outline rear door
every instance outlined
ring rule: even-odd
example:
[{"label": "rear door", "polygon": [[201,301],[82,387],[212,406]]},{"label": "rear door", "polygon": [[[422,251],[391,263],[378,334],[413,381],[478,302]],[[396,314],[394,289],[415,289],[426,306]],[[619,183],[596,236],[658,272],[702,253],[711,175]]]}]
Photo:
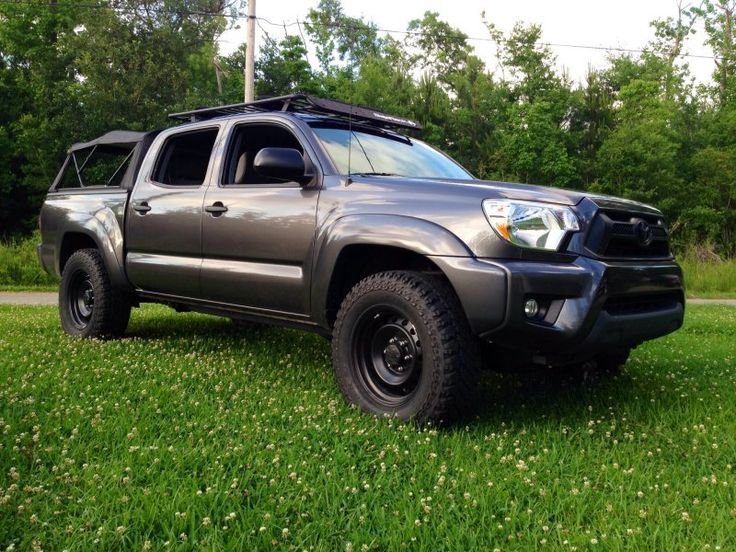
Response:
[{"label": "rear door", "polygon": [[303,314],[309,313],[309,293],[310,269],[314,241],[319,174],[309,184],[301,185],[296,182],[281,182],[258,175],[253,169],[253,159],[260,149],[267,147],[284,147],[298,149],[304,156],[308,166],[315,168],[305,147],[306,141],[299,137],[297,130],[276,122],[235,124],[228,140],[222,172],[217,181],[212,182],[205,196],[202,228],[203,242],[202,289],[204,298],[263,310]]},{"label": "rear door", "polygon": [[209,125],[196,128],[164,133],[158,138],[160,147],[152,146],[151,151],[159,151],[154,159],[145,161],[129,202],[126,219],[126,267],[129,279],[137,287],[144,290],[186,297],[201,297],[200,278],[202,241],[201,236],[202,207],[206,187],[212,171],[213,152],[220,130],[220,125]]}]

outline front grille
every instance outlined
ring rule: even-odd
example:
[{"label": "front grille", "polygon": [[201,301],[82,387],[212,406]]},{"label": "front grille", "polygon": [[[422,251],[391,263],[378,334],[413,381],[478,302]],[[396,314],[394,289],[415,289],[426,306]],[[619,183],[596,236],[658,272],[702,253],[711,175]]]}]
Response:
[{"label": "front grille", "polygon": [[622,315],[641,314],[651,312],[656,312],[673,308],[675,306],[682,303],[682,295],[678,292],[669,292],[665,293],[652,295],[632,295],[617,297],[612,297],[606,300],[602,309],[612,315]]},{"label": "front grille", "polygon": [[599,210],[591,223],[585,243],[586,249],[596,257],[611,259],[651,259],[670,258],[668,232],[660,216],[655,215],[608,210]]}]

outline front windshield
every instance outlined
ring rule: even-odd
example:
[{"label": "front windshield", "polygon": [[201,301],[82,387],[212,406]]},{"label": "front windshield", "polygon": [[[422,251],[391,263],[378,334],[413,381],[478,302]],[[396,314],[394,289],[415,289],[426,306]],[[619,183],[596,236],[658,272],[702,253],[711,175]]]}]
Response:
[{"label": "front windshield", "polygon": [[[406,138],[354,130],[350,140],[350,132],[347,128],[324,127],[314,127],[313,130],[331,157],[340,173],[384,175],[392,175],[416,177],[466,179],[474,178],[467,171],[448,157],[420,141]],[[350,156],[347,155],[350,147]]]}]

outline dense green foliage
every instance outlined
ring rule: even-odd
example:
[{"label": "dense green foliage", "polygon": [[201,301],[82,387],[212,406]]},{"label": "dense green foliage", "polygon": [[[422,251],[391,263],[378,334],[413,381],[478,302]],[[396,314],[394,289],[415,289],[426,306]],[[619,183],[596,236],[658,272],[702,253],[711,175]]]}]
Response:
[{"label": "dense green foliage", "polygon": [[158,549],[257,550],[269,548],[304,550],[530,550],[547,547],[557,550],[733,550],[736,546],[736,483],[733,451],[736,446],[736,408],[734,404],[736,311],[733,307],[691,307],[681,332],[638,348],[619,377],[584,383],[557,375],[483,376],[483,411],[467,428],[438,431],[365,416],[345,406],[332,379],[328,343],[316,335],[268,328],[252,333],[237,333],[227,321],[150,306],[135,311],[127,338],[115,341],[82,341],[62,335],[54,307],[4,307],[0,307],[0,547],[21,550],[139,550]]},{"label": "dense green foliage", "polygon": [[[677,248],[699,243],[722,257],[736,254],[736,58],[735,0],[711,0],[652,23],[652,39],[641,55],[612,55],[605,67],[592,68],[584,83],[575,84],[556,68],[554,55],[543,43],[540,26],[519,24],[507,35],[487,21],[488,37],[496,43],[499,58],[489,65],[475,55],[467,36],[429,12],[411,23],[403,41],[382,33],[371,22],[345,14],[339,0],[322,0],[295,32],[280,41],[266,39],[257,61],[257,94],[272,95],[305,91],[374,106],[419,120],[426,127],[423,136],[458,159],[479,177],[568,187],[620,195],[657,204],[669,216]],[[216,39],[227,23],[225,10],[241,6],[216,0],[162,0],[142,2],[118,0],[109,8],[92,9],[95,3],[0,3],[0,174],[0,235],[29,230],[43,195],[68,144],[116,127],[149,128],[168,124],[166,114],[177,109],[241,101],[243,50],[221,59],[216,58]],[[694,84],[684,57],[694,26],[701,25],[718,60],[711,84]]]}]

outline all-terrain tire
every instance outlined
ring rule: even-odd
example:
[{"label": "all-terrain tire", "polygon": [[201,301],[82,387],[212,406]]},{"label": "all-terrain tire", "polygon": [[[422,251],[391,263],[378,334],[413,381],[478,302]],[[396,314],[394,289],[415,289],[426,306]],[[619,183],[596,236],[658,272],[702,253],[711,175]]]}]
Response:
[{"label": "all-terrain tire", "polygon": [[452,289],[442,279],[416,272],[393,271],[370,275],[356,284],[343,300],[335,321],[332,343],[332,354],[337,383],[347,402],[376,415],[394,415],[403,420],[415,420],[420,423],[446,424],[465,418],[473,412],[477,402],[480,367],[480,357],[477,340],[473,337],[466,318]]},{"label": "all-terrain tire", "polygon": [[131,303],[129,294],[112,286],[101,255],[97,249],[80,249],[70,256],[63,269],[59,295],[59,306],[62,329],[69,335],[91,338],[109,338],[121,336],[127,327],[131,311]]}]

